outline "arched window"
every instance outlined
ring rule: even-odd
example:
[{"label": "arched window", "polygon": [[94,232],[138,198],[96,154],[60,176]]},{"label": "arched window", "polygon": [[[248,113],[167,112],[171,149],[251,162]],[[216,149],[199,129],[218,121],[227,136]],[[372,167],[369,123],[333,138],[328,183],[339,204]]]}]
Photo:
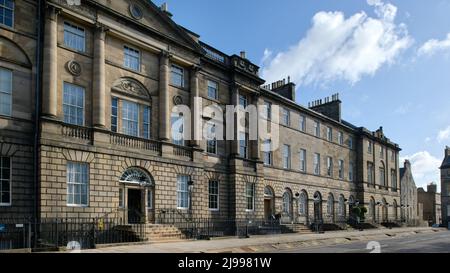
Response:
[{"label": "arched window", "polygon": [[385,163],[381,162],[381,165],[379,169],[379,177],[380,185],[384,187],[387,186],[386,183],[386,173],[385,169],[384,164]]},{"label": "arched window", "polygon": [[342,195],[341,194],[339,198],[338,211],[338,215],[341,216],[345,216],[346,212],[345,205],[345,197]]},{"label": "arched window", "polygon": [[283,195],[283,213],[287,214],[291,214],[292,200],[292,195],[290,190],[288,188],[285,193]]},{"label": "arched window", "polygon": [[140,169],[136,168],[130,168],[124,172],[120,179],[120,182],[124,183],[128,183],[139,184],[145,186],[153,186],[153,182],[149,175]]},{"label": "arched window", "polygon": [[274,193],[271,187],[267,186],[268,187],[265,187],[264,193],[264,197],[270,199],[268,198],[272,198],[274,197]]},{"label": "arched window", "polygon": [[316,192],[313,197],[314,199],[314,217],[315,221],[320,221],[323,219],[322,214],[322,196],[320,192]]},{"label": "arched window", "polygon": [[299,202],[299,214],[303,216],[307,215],[307,209],[308,203],[307,205],[308,199],[307,195],[305,191],[302,191],[300,195]]},{"label": "arched window", "polygon": [[334,214],[334,198],[333,194],[330,193],[328,197],[327,204],[327,214],[331,216],[335,215]]},{"label": "arched window", "polygon": [[375,218],[375,199],[372,197],[371,197],[369,205],[369,215],[372,219],[374,222]]}]

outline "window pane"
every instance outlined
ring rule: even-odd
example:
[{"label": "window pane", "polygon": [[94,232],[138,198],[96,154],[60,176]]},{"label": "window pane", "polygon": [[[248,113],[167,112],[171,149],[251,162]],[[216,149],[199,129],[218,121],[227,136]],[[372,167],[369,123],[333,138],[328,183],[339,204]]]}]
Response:
[{"label": "window pane", "polygon": [[83,52],[85,51],[85,33],[84,29],[66,22],[64,24],[64,44],[69,47],[78,51]]},{"label": "window pane", "polygon": [[5,0],[1,1],[0,2],[0,23],[10,27],[13,27],[14,5],[13,1],[9,0],[3,1]]},{"label": "window pane", "polygon": [[180,208],[188,208],[189,199],[188,186],[189,177],[180,175],[177,179],[177,206]]},{"label": "window pane", "polygon": [[183,87],[184,87],[184,73],[183,69],[177,66],[173,65],[171,67],[171,83],[176,86]]},{"label": "window pane", "polygon": [[124,48],[124,66],[128,68],[133,70],[138,71],[140,70],[140,53],[139,51],[126,46]]},{"label": "window pane", "polygon": [[208,97],[212,99],[218,99],[218,85],[217,83],[212,81],[208,81]]},{"label": "window pane", "polygon": [[181,145],[180,146],[184,145],[184,117],[181,115],[176,114],[172,114],[171,120],[172,128],[171,127],[172,133],[172,142],[177,145]]},{"label": "window pane", "polygon": [[12,95],[11,97],[12,91],[12,73],[11,71],[6,69],[0,68],[0,115],[5,115],[9,116],[11,115]]},{"label": "window pane", "polygon": [[63,105],[64,119],[65,122],[68,123],[81,126],[84,125],[84,92],[85,92],[84,88],[67,83],[64,83]]},{"label": "window pane", "polygon": [[81,163],[69,162],[67,165],[67,201],[69,205],[81,205],[86,206],[88,205],[89,187],[89,168],[87,164]]},{"label": "window pane", "polygon": [[122,133],[127,135],[134,136],[138,137],[138,116],[139,108],[138,104],[124,100],[122,102]]}]

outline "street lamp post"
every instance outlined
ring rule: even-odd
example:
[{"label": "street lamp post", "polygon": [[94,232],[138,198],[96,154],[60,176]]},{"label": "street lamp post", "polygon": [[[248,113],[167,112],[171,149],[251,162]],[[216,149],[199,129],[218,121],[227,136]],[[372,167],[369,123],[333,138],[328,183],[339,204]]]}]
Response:
[{"label": "street lamp post", "polygon": [[189,216],[191,220],[192,218],[192,200],[194,185],[194,181],[190,180],[188,182],[189,199]]}]

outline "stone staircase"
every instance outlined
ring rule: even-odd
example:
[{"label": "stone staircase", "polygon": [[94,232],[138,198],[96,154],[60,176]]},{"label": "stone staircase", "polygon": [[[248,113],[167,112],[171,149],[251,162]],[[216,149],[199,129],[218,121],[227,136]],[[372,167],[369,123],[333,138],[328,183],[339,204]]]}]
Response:
[{"label": "stone staircase", "polygon": [[303,224],[285,224],[281,225],[281,232],[284,233],[290,233],[305,234],[309,234],[313,233],[310,228]]},{"label": "stone staircase", "polygon": [[172,225],[147,224],[145,227],[145,235],[148,242],[153,243],[164,242],[179,241],[184,240],[186,239],[182,232],[176,227]]}]

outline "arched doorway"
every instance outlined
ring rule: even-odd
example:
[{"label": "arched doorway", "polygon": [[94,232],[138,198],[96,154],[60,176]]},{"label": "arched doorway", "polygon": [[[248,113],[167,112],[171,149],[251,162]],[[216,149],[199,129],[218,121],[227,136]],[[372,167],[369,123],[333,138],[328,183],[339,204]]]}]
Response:
[{"label": "arched doorway", "polygon": [[308,224],[308,196],[306,192],[307,191],[302,191],[299,197],[299,211],[300,221],[304,223],[304,224]]},{"label": "arched doorway", "polygon": [[287,188],[284,193],[282,199],[282,217],[283,222],[292,222],[293,218],[293,213],[292,215],[293,208],[293,204],[292,199],[293,199],[292,195],[292,191],[288,188]]},{"label": "arched doorway", "polygon": [[314,199],[314,221],[316,222],[320,222],[323,220],[322,213],[322,196],[320,192],[316,192],[313,197]]},{"label": "arched doorway", "polygon": [[356,217],[354,216],[353,209],[356,204],[355,205],[355,200],[354,196],[351,195],[349,198],[348,202],[349,206],[349,214],[351,218],[352,218]]},{"label": "arched doorway", "polygon": [[398,205],[396,200],[394,200],[393,203],[393,217],[396,222],[398,220],[398,216],[397,212],[398,208]]},{"label": "arched doorway", "polygon": [[133,167],[126,170],[122,175],[120,179],[119,196],[119,208],[123,210],[123,215],[127,222],[131,224],[135,223],[154,222],[155,217],[154,208],[154,182],[150,175],[143,170],[142,169]]},{"label": "arched doorway", "polygon": [[266,220],[269,220],[274,219],[275,197],[275,195],[273,190],[270,186],[266,186],[264,192],[264,216]]}]

